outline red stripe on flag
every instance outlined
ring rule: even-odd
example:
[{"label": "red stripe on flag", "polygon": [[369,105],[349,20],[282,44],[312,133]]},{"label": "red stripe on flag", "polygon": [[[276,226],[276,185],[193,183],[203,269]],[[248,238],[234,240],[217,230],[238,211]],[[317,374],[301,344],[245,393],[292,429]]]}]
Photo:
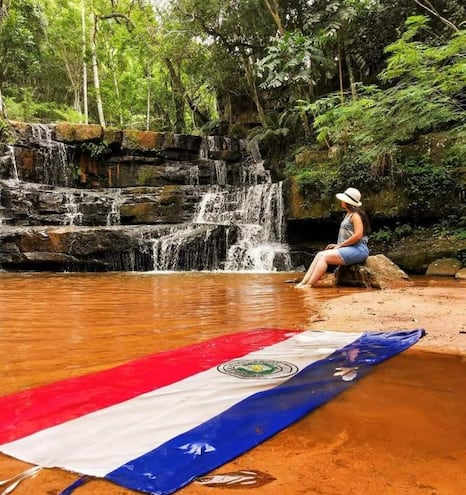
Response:
[{"label": "red stripe on flag", "polygon": [[165,386],[222,363],[284,340],[289,337],[292,331],[279,329],[258,329],[223,336],[179,349],[153,354],[104,371],[65,380],[0,397],[0,444],[12,441],[75,418],[124,401],[158,388]]}]

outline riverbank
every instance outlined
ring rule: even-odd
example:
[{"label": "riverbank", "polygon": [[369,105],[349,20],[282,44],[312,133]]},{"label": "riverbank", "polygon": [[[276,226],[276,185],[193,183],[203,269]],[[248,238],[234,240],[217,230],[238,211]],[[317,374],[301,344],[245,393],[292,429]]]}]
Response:
[{"label": "riverbank", "polygon": [[434,279],[427,282],[427,286],[415,286],[406,288],[361,292],[345,295],[324,302],[319,313],[312,321],[311,328],[324,330],[341,329],[348,331],[371,330],[390,330],[422,328],[426,331],[425,337],[416,345],[416,349],[422,349],[428,351],[462,355],[466,356],[466,284],[462,281],[449,282]]}]

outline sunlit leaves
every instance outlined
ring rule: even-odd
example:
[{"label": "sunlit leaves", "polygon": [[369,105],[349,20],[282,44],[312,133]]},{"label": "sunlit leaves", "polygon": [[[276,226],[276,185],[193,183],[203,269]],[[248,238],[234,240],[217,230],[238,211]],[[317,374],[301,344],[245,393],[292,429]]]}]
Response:
[{"label": "sunlit leaves", "polygon": [[329,61],[325,58],[322,50],[319,46],[319,41],[313,38],[308,37],[297,31],[291,33],[287,32],[283,37],[274,38],[268,49],[268,55],[258,62],[257,67],[259,73],[264,79],[261,85],[264,88],[278,88],[285,85],[294,86],[304,85],[307,86],[315,86],[318,79],[324,75]]},{"label": "sunlit leaves", "polygon": [[466,31],[454,33],[448,43],[440,46],[430,46],[415,40],[418,30],[426,25],[424,18],[409,19],[407,34],[386,49],[390,55],[386,68],[379,77],[385,84],[384,90],[374,86],[368,87],[360,86],[360,98],[341,104],[336,96],[323,98],[313,103],[300,102],[300,107],[315,117],[314,123],[320,140],[329,144],[335,144],[347,148],[372,150],[374,158],[393,151],[394,146],[414,140],[420,135],[438,130],[448,129],[454,134],[459,125],[466,120],[466,112],[459,99],[466,89]]}]

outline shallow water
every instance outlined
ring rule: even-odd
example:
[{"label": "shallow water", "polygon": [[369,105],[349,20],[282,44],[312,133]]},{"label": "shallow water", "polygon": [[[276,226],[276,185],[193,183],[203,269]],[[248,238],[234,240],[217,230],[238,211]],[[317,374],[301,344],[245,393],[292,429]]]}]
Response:
[{"label": "shallow water", "polygon": [[[260,327],[306,329],[317,316],[319,303],[334,297],[367,289],[328,288],[311,291],[294,290],[286,281],[297,274],[184,273],[40,274],[16,274],[2,273],[0,277],[0,357],[1,361],[0,394],[4,394],[110,367],[141,356],[186,345],[224,334]],[[258,494],[291,493],[357,493],[367,477],[372,477],[372,485],[363,489],[368,493],[404,493],[453,494],[466,492],[466,482],[463,475],[466,458],[466,361],[459,357],[422,353],[411,350],[382,365],[356,387],[225,468],[225,472],[241,469],[257,469],[269,474],[276,481],[256,490]],[[57,478],[50,475],[41,486],[25,482],[14,493],[34,495],[57,492],[46,486],[49,481],[56,489]],[[126,494],[133,493],[103,482],[97,488],[92,484],[79,490],[83,494]],[[325,458],[338,471],[346,478],[340,485],[319,463]],[[186,493],[215,493],[222,489],[196,485],[185,488]],[[277,463],[277,451],[286,456],[293,468],[294,478]],[[0,470],[18,471],[17,462],[0,455]],[[414,474],[406,468],[403,460],[407,455],[415,460]],[[309,460],[315,463],[318,476],[308,473]],[[367,456],[368,467],[361,467],[358,460]],[[334,487],[326,491],[320,488],[324,481]],[[67,485],[60,477],[67,474],[59,472],[59,488]],[[365,445],[367,455],[358,450],[361,444]],[[298,479],[301,489],[292,488]],[[383,477],[376,471],[387,469]]]},{"label": "shallow water", "polygon": [[[6,373],[2,374],[1,389],[5,393],[111,366],[150,353],[174,348],[227,333],[262,327],[304,329],[317,310],[311,304],[315,301],[285,282],[290,274],[180,273],[149,274],[118,273],[114,274],[2,274],[0,281],[0,343],[0,358]],[[343,289],[328,289],[316,292],[315,304],[321,299],[337,296]]]}]

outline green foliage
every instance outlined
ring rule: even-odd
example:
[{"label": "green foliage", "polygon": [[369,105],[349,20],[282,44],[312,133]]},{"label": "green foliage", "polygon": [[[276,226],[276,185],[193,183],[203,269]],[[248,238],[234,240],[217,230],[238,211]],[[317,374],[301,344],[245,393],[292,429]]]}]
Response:
[{"label": "green foliage", "polygon": [[384,227],[374,232],[370,235],[370,241],[374,243],[379,243],[385,245],[386,245],[390,244],[393,240],[393,234],[390,228],[388,227]]},{"label": "green foliage", "polygon": [[41,58],[40,44],[44,42],[45,22],[41,6],[31,0],[12,0],[9,6],[8,15],[0,21],[0,45],[2,49],[0,53],[0,79],[4,91],[14,91],[16,85],[28,84],[41,70],[40,62]]},{"label": "green foliage", "polygon": [[[267,49],[268,55],[257,62],[257,68],[259,75],[265,77],[260,87],[267,88],[293,87],[299,95],[300,88],[304,88],[304,93],[309,95],[309,87],[316,86],[320,77],[328,70],[329,60],[325,58],[319,40],[306,36],[298,31],[293,32],[287,32],[281,37],[274,37],[271,44]],[[333,67],[335,62],[330,61]]]},{"label": "green foliage", "polygon": [[80,149],[85,153],[89,155],[93,158],[99,158],[103,157],[107,153],[108,149],[106,145],[103,143],[86,142],[81,144]]},{"label": "green foliage", "polygon": [[450,168],[443,165],[434,165],[428,161],[414,161],[408,160],[399,164],[396,171],[398,182],[403,188],[406,195],[410,200],[410,205],[414,213],[420,213],[427,210],[434,210],[440,208],[445,204],[450,203],[449,198],[454,197],[458,197],[460,189],[459,185],[456,181],[454,176],[451,172]]},{"label": "green foliage", "polygon": [[275,149],[286,146],[286,142],[290,132],[290,124],[293,125],[293,123],[288,121],[287,115],[279,115],[281,114],[271,112],[266,115],[266,119],[265,126],[257,127],[251,130],[248,137],[252,141],[256,141],[257,143],[270,149]]},{"label": "green foliage", "polygon": [[306,203],[311,203],[320,201],[332,195],[337,188],[338,180],[338,168],[330,163],[316,163],[311,166],[297,168],[297,167],[291,164],[287,166],[286,175],[291,176],[296,180],[300,193],[305,199]]},{"label": "green foliage", "polygon": [[4,119],[0,119],[0,142],[4,143],[8,143],[12,140],[13,136],[13,134],[10,125],[8,121]]},{"label": "green foliage", "polygon": [[5,105],[9,119],[28,122],[66,122],[77,123],[82,122],[82,115],[71,108],[64,105],[60,105],[52,102],[37,102],[29,90],[25,89],[20,98],[5,98]]},{"label": "green foliage", "polygon": [[415,230],[412,225],[408,224],[399,224],[393,229],[387,226],[384,226],[376,231],[370,234],[369,239],[370,243],[376,245],[387,247],[404,238],[412,235]]},{"label": "green foliage", "polygon": [[386,52],[390,54],[387,67],[380,75],[382,82],[394,85],[383,90],[374,85],[359,87],[359,97],[342,103],[335,94],[313,102],[298,102],[299,108],[315,117],[314,123],[319,141],[338,146],[346,151],[352,149],[364,150],[366,154],[370,148],[374,162],[396,154],[396,146],[413,140],[421,134],[449,127],[453,138],[456,131],[455,126],[460,125],[466,119],[466,112],[458,101],[466,87],[466,64],[465,60],[466,30],[453,35],[447,44],[437,47],[431,47],[412,39],[426,23],[425,17],[409,18],[407,31],[402,38],[388,47]]}]

